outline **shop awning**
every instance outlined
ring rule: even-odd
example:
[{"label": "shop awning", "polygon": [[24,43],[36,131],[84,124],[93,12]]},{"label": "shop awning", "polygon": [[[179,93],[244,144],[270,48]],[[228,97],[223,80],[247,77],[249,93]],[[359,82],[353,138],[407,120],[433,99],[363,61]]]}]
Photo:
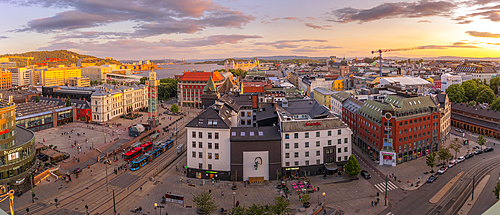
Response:
[{"label": "shop awning", "polygon": [[336,163],[325,163],[324,165],[326,169],[331,171],[336,170],[337,170],[338,167]]}]

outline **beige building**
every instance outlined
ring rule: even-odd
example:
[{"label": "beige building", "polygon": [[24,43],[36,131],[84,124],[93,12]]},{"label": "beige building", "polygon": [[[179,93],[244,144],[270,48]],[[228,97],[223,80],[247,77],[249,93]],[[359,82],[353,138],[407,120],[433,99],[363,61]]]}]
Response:
[{"label": "beige building", "polygon": [[77,78],[78,77],[73,77],[68,79],[68,86],[79,87],[90,87],[90,79],[85,77],[81,77]]},{"label": "beige building", "polygon": [[451,122],[451,103],[446,93],[442,92],[442,93],[438,94],[433,97],[437,104],[438,102],[439,104],[439,111],[441,112],[440,125],[440,133],[441,141],[445,141],[449,139],[450,138]]},{"label": "beige building", "polygon": [[92,121],[97,122],[106,122],[116,117],[122,116],[141,109],[148,109],[148,88],[144,85],[135,85],[129,86],[104,84],[96,87],[99,89],[91,95],[91,105]]},{"label": "beige building", "polygon": [[30,75],[31,71],[29,69],[25,68],[14,68],[9,71],[12,73],[12,85],[15,86],[22,86],[29,85],[30,83]]},{"label": "beige building", "polygon": [[112,69],[112,67],[108,67],[90,66],[92,67],[87,67],[81,68],[81,75],[88,78],[92,81],[102,81],[104,82],[107,78],[107,73],[111,73]]},{"label": "beige building", "polygon": [[81,69],[74,67],[66,67],[62,68],[48,68],[50,69],[40,71],[40,77],[39,81],[41,85],[46,86],[62,86],[67,84],[68,83],[68,79],[71,78],[77,77],[77,78],[81,77]]}]

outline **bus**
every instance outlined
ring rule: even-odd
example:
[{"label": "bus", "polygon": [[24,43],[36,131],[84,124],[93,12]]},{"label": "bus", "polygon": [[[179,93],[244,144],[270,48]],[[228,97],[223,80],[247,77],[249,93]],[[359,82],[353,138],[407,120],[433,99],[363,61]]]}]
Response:
[{"label": "bus", "polygon": [[177,147],[177,153],[178,155],[182,153],[184,150],[184,144],[185,143],[181,144]]},{"label": "bus", "polygon": [[143,151],[144,150],[140,147],[137,147],[131,150],[126,153],[125,152],[124,159],[126,161],[130,161],[139,156]]},{"label": "bus", "polygon": [[143,152],[147,152],[148,151],[153,147],[153,143],[151,142],[147,142],[139,146],[142,148],[143,148]]},{"label": "bus", "polygon": [[173,140],[168,140],[166,141],[155,144],[155,147],[144,153],[144,154],[137,158],[132,161],[132,164],[130,169],[131,171],[135,171],[139,169],[169,149],[173,146]]}]

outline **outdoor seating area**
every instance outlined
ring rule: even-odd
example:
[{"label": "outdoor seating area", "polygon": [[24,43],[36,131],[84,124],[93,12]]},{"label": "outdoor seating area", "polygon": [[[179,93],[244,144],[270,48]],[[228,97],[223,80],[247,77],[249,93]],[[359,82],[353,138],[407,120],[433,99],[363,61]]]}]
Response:
[{"label": "outdoor seating area", "polygon": [[298,181],[296,184],[295,182],[291,183],[291,184],[293,188],[297,193],[298,194],[302,193],[304,194],[309,193],[314,191],[313,187],[312,186],[309,181],[303,180],[305,181]]}]

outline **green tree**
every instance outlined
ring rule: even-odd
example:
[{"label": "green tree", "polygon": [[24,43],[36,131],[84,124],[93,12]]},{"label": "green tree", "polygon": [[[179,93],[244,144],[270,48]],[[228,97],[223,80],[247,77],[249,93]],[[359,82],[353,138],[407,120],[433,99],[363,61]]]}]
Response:
[{"label": "green tree", "polygon": [[66,100],[66,107],[68,107],[72,105],[71,101],[69,97],[69,95]]},{"label": "green tree", "polygon": [[468,80],[464,82],[461,85],[465,92],[465,96],[466,96],[468,101],[471,101],[476,99],[477,93],[476,95],[477,87],[477,83],[473,80]]},{"label": "green tree", "polygon": [[450,101],[458,103],[465,102],[466,100],[465,92],[463,88],[459,85],[455,84],[450,86],[446,89],[446,92],[448,95]]},{"label": "green tree", "polygon": [[495,99],[495,95],[493,91],[489,88],[487,88],[479,92],[477,96],[476,101],[480,103],[486,103],[490,104]]},{"label": "green tree", "polygon": [[301,197],[301,202],[304,204],[308,203],[310,200],[310,195],[308,194],[306,194]]},{"label": "green tree", "polygon": [[498,93],[498,88],[500,85],[500,77],[496,77],[490,80],[490,88],[494,91],[495,95],[498,95],[499,91]]},{"label": "green tree", "polygon": [[490,86],[488,86],[483,84],[479,84],[476,90],[476,97],[479,93],[479,92],[483,91],[485,89],[492,89],[488,87]]},{"label": "green tree", "polygon": [[497,184],[493,191],[494,195],[495,195],[496,199],[499,199],[500,186],[500,182],[497,182]]},{"label": "green tree", "polygon": [[431,173],[434,173],[433,167],[437,164],[435,163],[437,154],[436,152],[433,152],[429,154],[426,157],[426,161],[427,167],[428,165],[431,169]]},{"label": "green tree", "polygon": [[268,210],[268,207],[265,206],[259,203],[260,204],[256,204],[254,202],[251,206],[246,209],[246,214],[251,215],[262,215],[267,214]]},{"label": "green tree", "polygon": [[490,105],[490,109],[498,111],[500,111],[500,97],[497,97]]},{"label": "green tree", "polygon": [[477,104],[476,101],[471,101],[467,104],[470,106],[475,106]]},{"label": "green tree", "polygon": [[484,135],[479,135],[479,136],[476,142],[481,146],[481,150],[482,150],[482,146],[484,146],[486,142],[486,139],[482,136]]},{"label": "green tree", "polygon": [[279,215],[283,215],[290,211],[290,209],[288,208],[290,204],[291,203],[287,201],[282,197],[275,197],[274,200],[274,204],[269,207],[269,209],[272,214]]},{"label": "green tree", "polygon": [[40,102],[40,99],[38,95],[36,95],[35,100],[36,103]]},{"label": "green tree", "polygon": [[231,215],[245,215],[249,212],[247,212],[247,208],[243,206],[238,206],[240,207],[234,207],[229,210],[228,209],[228,214]]},{"label": "green tree", "polygon": [[447,160],[451,158],[451,155],[449,151],[449,148],[445,147],[441,147],[439,150],[438,155],[438,160],[439,160],[446,163]]},{"label": "green tree", "polygon": [[174,113],[178,112],[179,111],[179,107],[175,104],[174,103],[171,107],[170,111]]},{"label": "green tree", "polygon": [[196,206],[200,211],[205,212],[205,214],[209,215],[213,213],[217,210],[218,206],[214,201],[212,196],[207,192],[206,191],[202,191],[200,194],[196,195],[193,194],[193,201]]},{"label": "green tree", "polygon": [[354,155],[350,155],[350,156],[346,165],[346,166],[345,170],[348,175],[352,177],[357,176],[360,172],[360,166],[357,159],[356,159]]},{"label": "green tree", "polygon": [[140,84],[145,84],[145,81],[148,80],[148,77],[143,77],[141,78],[140,79]]},{"label": "green tree", "polygon": [[457,157],[457,153],[461,151],[460,150],[462,147],[461,141],[457,139],[455,139],[455,141],[454,139],[450,145],[450,148],[454,150],[455,152],[455,160]]}]

